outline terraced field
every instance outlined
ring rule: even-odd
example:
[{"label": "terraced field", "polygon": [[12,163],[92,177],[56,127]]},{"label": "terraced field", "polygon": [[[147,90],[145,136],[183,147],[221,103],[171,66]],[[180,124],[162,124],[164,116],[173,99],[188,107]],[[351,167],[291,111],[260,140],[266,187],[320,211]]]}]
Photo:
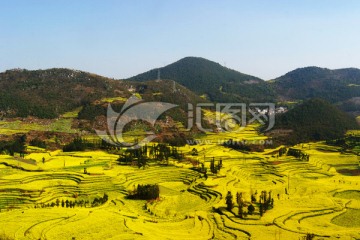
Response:
[{"label": "terraced field", "polygon": [[[5,235],[15,239],[299,239],[309,233],[315,234],[315,239],[360,239],[360,226],[358,222],[360,209],[359,177],[340,174],[330,166],[335,158],[352,160],[354,156],[336,154],[330,151],[320,153],[314,148],[307,149],[315,156],[308,163],[288,156],[278,157],[272,154],[275,150],[266,150],[260,153],[244,153],[228,149],[213,142],[194,146],[199,150],[199,156],[190,156],[192,146],[186,146],[181,149],[187,154],[187,158],[196,158],[209,169],[209,160],[213,156],[216,160],[222,159],[224,165],[218,174],[208,173],[208,178],[192,169],[193,165],[186,161],[172,161],[168,167],[150,162],[145,169],[129,166],[116,165],[117,156],[103,152],[82,152],[64,153],[60,151],[32,153],[23,159],[2,155],[0,161],[0,227]],[[255,203],[255,213],[242,219],[238,215],[238,204],[230,212],[226,208],[226,194],[230,190],[236,202],[236,192],[241,192],[246,205],[250,204],[252,194],[259,193],[264,190],[271,193],[274,199],[274,207],[260,216],[259,207]],[[135,189],[138,184],[160,184],[160,199],[152,201],[132,200],[126,198],[127,192]],[[106,193],[109,199],[103,204],[91,205],[95,198],[101,198]],[[62,201],[78,202],[74,207],[61,206]],[[84,174],[85,166],[89,174]],[[79,202],[89,202],[81,206]]]}]

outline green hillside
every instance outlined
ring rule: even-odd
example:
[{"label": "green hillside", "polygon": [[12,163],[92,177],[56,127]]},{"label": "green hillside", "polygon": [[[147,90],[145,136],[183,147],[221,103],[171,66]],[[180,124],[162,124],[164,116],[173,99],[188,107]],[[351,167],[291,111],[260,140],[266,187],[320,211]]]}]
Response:
[{"label": "green hillside", "polygon": [[[182,122],[183,124],[187,123],[187,115],[188,103],[195,104],[201,102],[208,102],[197,95],[188,89],[170,80],[153,80],[155,81],[139,82],[135,82],[127,81],[123,82],[123,85],[133,89],[134,93],[139,97],[146,102],[161,102],[170,103],[180,106],[166,112],[164,116],[171,116],[174,120]],[[108,102],[100,101],[96,101],[89,104],[84,105],[83,109],[79,112],[79,118],[82,119],[91,120],[98,116],[102,115],[105,116],[107,110]],[[112,107],[119,113],[125,101],[112,101]]]},{"label": "green hillside", "polygon": [[275,95],[266,82],[256,77],[248,75],[232,70],[212,61],[203,58],[195,57],[186,57],[176,62],[164,67],[158,69],[154,69],[131,78],[128,80],[145,81],[158,79],[159,73],[161,79],[171,79],[190,89],[200,95],[206,96],[209,100],[217,102],[230,102],[235,101],[239,102],[256,101],[264,101],[273,100]]},{"label": "green hillside", "polygon": [[37,70],[33,71],[23,70],[10,70],[0,74],[0,111],[4,117],[22,117],[33,116],[43,118],[54,118],[63,113],[70,111],[83,105],[105,97],[111,97],[120,95],[127,96],[131,96],[120,82],[93,74],[85,72],[66,69],[49,69],[47,70]]},{"label": "green hillside", "polygon": [[301,142],[315,141],[333,139],[343,137],[347,130],[354,129],[358,129],[359,127],[355,119],[324,100],[318,99],[312,99],[306,101],[300,105],[297,106],[287,112],[276,117],[275,130],[284,129],[290,129],[294,131],[286,137],[286,141],[290,144]]},{"label": "green hillside", "polygon": [[321,98],[333,103],[337,103],[344,110],[348,112],[354,111],[352,112],[360,111],[360,101],[357,99],[360,95],[360,69],[351,68],[332,70],[326,68],[310,67],[300,68],[290,72],[270,82],[273,86],[281,100],[304,100],[312,98]]}]

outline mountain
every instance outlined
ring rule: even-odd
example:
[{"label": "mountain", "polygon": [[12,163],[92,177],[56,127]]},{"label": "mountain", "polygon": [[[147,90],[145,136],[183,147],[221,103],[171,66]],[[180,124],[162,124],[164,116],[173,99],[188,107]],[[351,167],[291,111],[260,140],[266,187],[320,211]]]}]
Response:
[{"label": "mountain", "polygon": [[169,110],[169,114],[175,119],[185,123],[186,119],[187,103],[193,103],[204,102],[204,100],[188,89],[173,81],[165,80],[161,80],[149,81],[145,83],[119,80],[115,80],[90,73],[76,70],[57,68],[44,70],[36,70],[32,71],[21,69],[9,70],[0,74],[0,117],[24,117],[31,116],[51,119],[80,107],[79,118],[92,121],[99,116],[105,116],[108,103],[111,103],[114,107],[119,112],[126,99],[133,94],[137,94],[141,98],[146,101],[158,101],[172,103],[180,106],[177,110]]},{"label": "mountain", "polygon": [[65,112],[70,111],[84,104],[106,97],[113,97],[119,95],[130,96],[126,89],[117,81],[90,73],[80,71],[65,69],[55,69],[37,70],[32,71],[20,69],[13,70],[9,70],[0,74],[0,110],[2,114],[8,117],[25,117],[29,115],[42,118],[54,118]]},{"label": "mountain", "polygon": [[321,99],[310,99],[297,106],[285,113],[276,116],[276,119],[274,129],[272,133],[282,130],[291,130],[291,134],[286,137],[286,142],[289,144],[303,142],[325,140],[334,139],[342,137],[347,130],[358,129],[359,126],[354,118],[343,112],[331,104]]},{"label": "mountain", "polygon": [[151,70],[133,77],[127,80],[141,81],[141,82],[158,79],[159,73],[161,79],[171,79],[195,92],[200,95],[205,97],[211,101],[218,102],[237,102],[260,101],[267,101],[272,100],[276,97],[274,93],[265,81],[253,76],[245,74],[226,68],[215,62],[203,58],[195,57],[186,57],[176,62],[161,68]]},{"label": "mountain", "polygon": [[300,68],[290,72],[274,80],[269,82],[273,87],[281,100],[285,101],[304,100],[312,98],[321,98],[333,103],[338,104],[343,110],[350,111],[360,111],[360,69],[351,68],[332,70],[326,68],[312,67],[307,67],[305,68]]}]

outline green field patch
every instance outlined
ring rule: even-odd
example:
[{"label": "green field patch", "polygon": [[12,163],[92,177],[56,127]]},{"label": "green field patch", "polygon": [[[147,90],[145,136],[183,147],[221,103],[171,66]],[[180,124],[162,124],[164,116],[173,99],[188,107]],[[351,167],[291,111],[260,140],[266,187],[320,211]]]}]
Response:
[{"label": "green field patch", "polygon": [[78,131],[74,129],[72,129],[72,121],[74,121],[70,118],[60,118],[60,119],[48,121],[44,123],[39,123],[35,121],[33,122],[24,122],[19,120],[13,121],[4,122],[4,121],[0,122],[0,134],[8,135],[20,133],[26,133],[30,131],[47,131],[58,132],[75,133]]},{"label": "green field patch", "polygon": [[346,191],[338,192],[334,194],[334,198],[335,197],[346,199],[351,199],[360,200],[360,191],[352,190],[348,190]]},{"label": "green field patch", "polygon": [[101,102],[110,103],[117,101],[122,102],[126,102],[127,98],[121,97],[114,97],[110,98],[105,98],[101,99]]},{"label": "green field patch", "polygon": [[82,107],[79,107],[72,111],[64,113],[62,116],[62,118],[76,118],[78,117],[78,113],[81,111]]},{"label": "green field patch", "polygon": [[347,209],[346,212],[332,219],[331,223],[341,226],[351,228],[355,228],[360,227],[360,209]]},{"label": "green field patch", "polygon": [[[351,136],[360,136],[360,130],[348,130],[346,134],[346,135]],[[359,116],[356,118],[359,123],[360,123],[360,116]]]}]

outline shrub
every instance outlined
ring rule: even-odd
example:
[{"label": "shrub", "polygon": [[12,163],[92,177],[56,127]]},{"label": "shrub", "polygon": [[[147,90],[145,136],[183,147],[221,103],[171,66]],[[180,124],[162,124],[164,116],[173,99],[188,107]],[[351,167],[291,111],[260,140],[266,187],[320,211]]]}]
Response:
[{"label": "shrub", "polygon": [[135,192],[136,193],[131,194],[128,196],[130,199],[134,199],[149,200],[155,199],[159,198],[159,185],[157,184],[153,184],[155,185],[149,184],[143,185],[139,184]]}]

